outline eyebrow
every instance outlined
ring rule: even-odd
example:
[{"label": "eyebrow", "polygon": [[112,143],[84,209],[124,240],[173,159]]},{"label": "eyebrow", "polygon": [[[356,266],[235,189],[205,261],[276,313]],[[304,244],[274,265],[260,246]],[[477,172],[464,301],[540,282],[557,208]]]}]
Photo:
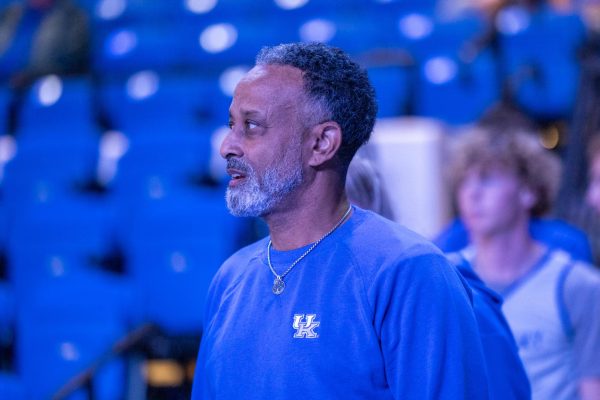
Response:
[{"label": "eyebrow", "polygon": [[[241,112],[240,112],[243,117],[254,117],[265,118],[265,114],[264,113],[257,110],[241,110]],[[229,113],[229,117],[232,118],[232,114],[230,110]]]}]

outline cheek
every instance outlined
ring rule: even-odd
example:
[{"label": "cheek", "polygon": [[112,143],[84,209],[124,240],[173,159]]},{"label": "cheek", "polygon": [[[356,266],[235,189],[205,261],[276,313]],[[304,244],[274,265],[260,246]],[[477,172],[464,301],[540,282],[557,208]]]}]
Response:
[{"label": "cheek", "polygon": [[489,211],[501,214],[508,214],[512,215],[513,211],[519,203],[518,193],[516,191],[496,190],[490,190],[484,198],[483,202]]},{"label": "cheek", "polygon": [[474,201],[473,196],[468,190],[460,186],[456,192],[455,197],[457,202],[457,206],[460,212],[463,213],[471,209]]},{"label": "cheek", "polygon": [[475,210],[482,213],[491,214],[501,214],[510,213],[514,206],[518,201],[518,193],[515,191],[493,186],[489,187],[483,186],[477,189],[476,194],[468,189],[459,190],[457,198],[459,209],[464,212]]}]

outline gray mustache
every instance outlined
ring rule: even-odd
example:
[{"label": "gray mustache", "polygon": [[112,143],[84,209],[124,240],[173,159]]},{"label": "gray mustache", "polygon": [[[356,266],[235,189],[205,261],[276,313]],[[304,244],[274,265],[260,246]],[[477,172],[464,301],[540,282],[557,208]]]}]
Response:
[{"label": "gray mustache", "polygon": [[237,158],[228,158],[227,161],[227,166],[228,170],[229,168],[237,170],[244,173],[252,172],[252,168],[249,164],[242,160]]}]

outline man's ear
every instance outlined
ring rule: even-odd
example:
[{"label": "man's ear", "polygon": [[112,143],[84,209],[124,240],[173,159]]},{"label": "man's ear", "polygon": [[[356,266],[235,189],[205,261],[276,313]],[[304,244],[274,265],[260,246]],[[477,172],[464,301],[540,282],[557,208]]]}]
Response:
[{"label": "man's ear", "polygon": [[337,122],[331,121],[327,121],[313,127],[309,134],[309,139],[311,146],[311,153],[308,162],[310,166],[317,167],[324,164],[335,157],[342,143],[342,133],[341,128]]}]

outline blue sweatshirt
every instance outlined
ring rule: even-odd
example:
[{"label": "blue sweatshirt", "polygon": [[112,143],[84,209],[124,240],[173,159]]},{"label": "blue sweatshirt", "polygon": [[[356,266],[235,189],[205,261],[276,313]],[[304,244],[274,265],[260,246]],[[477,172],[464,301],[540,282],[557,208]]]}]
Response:
[{"label": "blue sweatshirt", "polygon": [[502,299],[499,294],[488,288],[473,270],[469,262],[459,253],[448,254],[448,259],[458,270],[469,285],[472,291],[474,312],[478,323],[487,370],[489,394],[490,400],[531,400],[531,390],[529,381],[519,354],[517,346],[511,330],[502,312]]},{"label": "blue sweatshirt", "polygon": [[[458,274],[437,248],[410,231],[373,213],[355,207],[350,219],[324,240],[285,277],[286,289],[281,295],[272,294],[273,276],[268,267],[266,253],[268,238],[242,249],[225,262],[216,275],[209,290],[204,321],[204,331],[197,364],[192,400],[217,399],[488,399],[487,378],[478,330],[468,294]],[[308,246],[290,251],[270,250],[273,268],[280,274],[306,250]]]}]

